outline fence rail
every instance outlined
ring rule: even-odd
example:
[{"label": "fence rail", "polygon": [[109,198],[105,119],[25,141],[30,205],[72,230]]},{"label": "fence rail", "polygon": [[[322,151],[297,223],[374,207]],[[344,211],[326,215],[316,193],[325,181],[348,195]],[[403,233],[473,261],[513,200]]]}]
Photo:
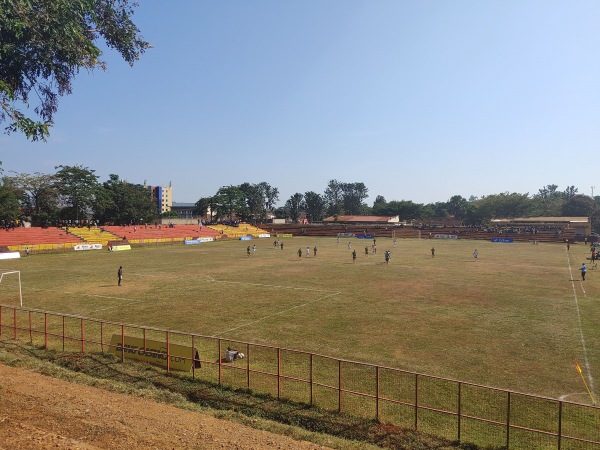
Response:
[{"label": "fence rail", "polygon": [[[61,351],[114,353],[123,360],[127,353],[126,337],[143,339],[143,353],[166,361],[166,371],[171,373],[173,360],[188,361],[192,378],[237,388],[244,388],[286,399],[432,434],[455,441],[473,443],[477,445],[513,449],[600,449],[600,411],[599,407],[506,390],[377,365],[341,359],[319,354],[267,345],[113,322],[0,304],[0,335]],[[224,356],[228,346],[244,352],[245,358],[227,362]],[[175,345],[189,347],[189,356],[174,355]],[[146,348],[146,340],[164,343],[163,350]],[[118,344],[110,343],[113,335],[118,335]]]}]

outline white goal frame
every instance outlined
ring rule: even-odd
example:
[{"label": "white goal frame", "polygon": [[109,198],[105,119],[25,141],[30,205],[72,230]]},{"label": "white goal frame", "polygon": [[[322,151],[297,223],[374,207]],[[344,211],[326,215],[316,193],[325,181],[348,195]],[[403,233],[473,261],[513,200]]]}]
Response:
[{"label": "white goal frame", "polygon": [[21,278],[21,272],[16,270],[2,269],[0,269],[0,285],[2,282],[3,278],[5,275],[16,274],[18,275],[19,295],[20,301],[20,307],[24,306],[23,305],[22,291]]}]

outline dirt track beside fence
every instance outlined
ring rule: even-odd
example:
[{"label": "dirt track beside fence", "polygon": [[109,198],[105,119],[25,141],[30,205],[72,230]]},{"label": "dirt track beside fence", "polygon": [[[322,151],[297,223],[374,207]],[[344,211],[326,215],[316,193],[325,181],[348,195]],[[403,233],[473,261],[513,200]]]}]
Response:
[{"label": "dirt track beside fence", "polygon": [[143,449],[321,449],[327,448],[313,443],[296,441],[291,438],[255,429],[200,413],[182,410],[171,406],[60,380],[29,371],[0,364],[0,449],[124,449],[132,450]]}]

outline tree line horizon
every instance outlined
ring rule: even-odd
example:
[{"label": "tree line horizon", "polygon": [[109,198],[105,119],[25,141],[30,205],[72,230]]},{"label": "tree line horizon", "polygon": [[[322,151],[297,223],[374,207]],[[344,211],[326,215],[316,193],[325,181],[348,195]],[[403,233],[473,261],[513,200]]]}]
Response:
[{"label": "tree line horizon", "polygon": [[[353,215],[399,216],[402,221],[420,220],[424,221],[450,217],[466,225],[486,225],[495,218],[550,216],[589,216],[595,231],[600,231],[600,196],[592,197],[578,193],[578,188],[568,185],[562,192],[556,184],[545,185],[532,195],[506,192],[479,197],[472,196],[467,199],[459,195],[453,195],[446,201],[424,204],[406,200],[387,200],[378,194],[371,206],[365,203],[369,190],[363,182],[343,182],[331,179],[322,194],[312,191],[294,193],[280,208],[275,206],[279,200],[279,190],[266,182],[224,186],[218,189],[214,195],[200,198],[195,204],[195,214],[213,221],[238,220],[249,222],[264,222],[269,216],[297,222],[302,214],[311,222],[318,222],[329,216]],[[123,180],[117,174],[110,174],[107,180],[101,183],[94,170],[83,166],[56,166],[54,174],[4,173],[0,164],[0,221],[5,224],[26,221],[35,226],[47,226],[70,220],[92,219],[104,223],[113,223],[118,225],[152,223],[160,217],[178,217],[174,211],[159,216],[157,205],[147,187]]]}]

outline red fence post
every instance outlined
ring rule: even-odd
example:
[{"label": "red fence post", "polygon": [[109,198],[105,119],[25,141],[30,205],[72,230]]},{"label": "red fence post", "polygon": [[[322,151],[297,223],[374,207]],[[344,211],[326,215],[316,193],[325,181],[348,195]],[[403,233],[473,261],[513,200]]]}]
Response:
[{"label": "red fence post", "polygon": [[414,420],[414,430],[417,431],[418,427],[418,374],[415,374],[415,410],[414,415],[415,413]]},{"label": "red fence post", "polygon": [[195,379],[195,354],[194,335],[191,336],[192,340],[191,347],[192,347],[191,351],[192,355],[192,360],[191,358],[192,366],[192,379]]},{"label": "red fence post", "polygon": [[461,441],[461,392],[462,382],[458,382],[458,391],[457,396],[458,394],[457,405],[457,438],[459,445]]},{"label": "red fence post", "polygon": [[222,362],[221,345],[221,341],[220,337],[217,341],[218,345],[218,352],[219,368],[218,379],[218,383],[221,387],[222,383]]},{"label": "red fence post", "polygon": [[509,448],[510,436],[510,419],[511,399],[511,394],[509,390],[507,393],[507,405],[506,432],[506,449],[508,450]]},{"label": "red fence post", "polygon": [[85,349],[85,327],[85,323],[84,319],[81,319],[81,352],[84,353]]},{"label": "red fence post", "polygon": [[313,356],[315,356],[311,353],[310,352],[309,371],[310,391],[310,405],[312,406],[314,401],[313,396]]},{"label": "red fence post", "polygon": [[167,372],[170,373],[170,344],[169,333],[167,330],[166,334],[166,338],[167,356]]},{"label": "red fence post", "polygon": [[379,366],[376,366],[375,380],[376,384],[376,421],[379,422],[379,405],[380,395],[379,374]]},{"label": "red fence post", "polygon": [[338,359],[338,412],[340,412],[341,414],[342,408],[342,361]]},{"label": "red fence post", "polygon": [[251,344],[247,343],[246,361],[247,379],[247,388],[250,389],[250,345]]},{"label": "red fence post", "polygon": [[562,420],[563,402],[559,400],[559,408],[558,429],[558,450],[561,450],[562,438]]},{"label": "red fence post", "polygon": [[277,351],[277,398],[280,399],[281,383],[281,350],[278,346]]}]

